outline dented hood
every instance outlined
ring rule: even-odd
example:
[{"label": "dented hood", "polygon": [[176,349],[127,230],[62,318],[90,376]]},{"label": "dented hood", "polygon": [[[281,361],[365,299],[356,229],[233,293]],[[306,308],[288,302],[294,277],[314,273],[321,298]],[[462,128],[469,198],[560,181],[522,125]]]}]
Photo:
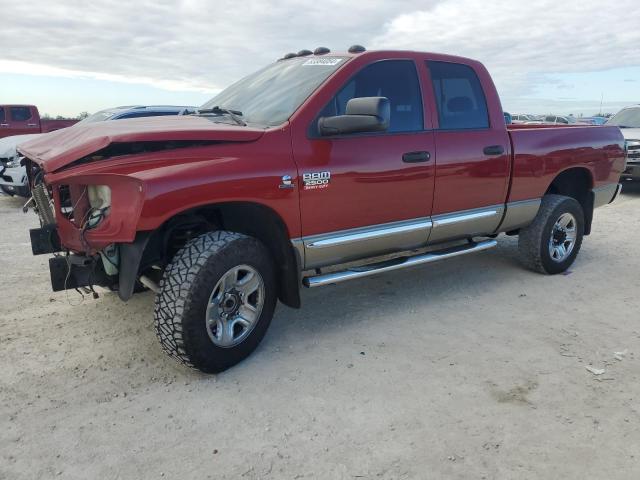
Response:
[{"label": "dented hood", "polygon": [[45,172],[53,172],[73,162],[115,143],[153,142],[164,141],[198,141],[247,142],[256,140],[263,135],[264,130],[258,128],[212,122],[212,117],[186,116],[164,116],[81,124],[39,136],[20,145],[18,149],[24,156],[38,163]]}]

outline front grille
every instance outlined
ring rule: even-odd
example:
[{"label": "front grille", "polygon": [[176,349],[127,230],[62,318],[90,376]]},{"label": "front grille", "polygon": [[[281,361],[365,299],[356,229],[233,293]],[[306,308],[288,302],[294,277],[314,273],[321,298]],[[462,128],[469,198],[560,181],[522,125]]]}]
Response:
[{"label": "front grille", "polygon": [[55,224],[55,219],[54,208],[50,188],[43,181],[44,173],[36,163],[26,158],[25,164],[27,177],[36,212],[40,220],[42,226],[52,225]]},{"label": "front grille", "polygon": [[634,140],[629,140],[626,142],[627,154],[627,161],[633,163],[640,162],[640,141]]},{"label": "front grille", "polygon": [[26,170],[29,186],[32,188],[43,181],[44,172],[41,169],[36,163],[27,158],[24,163]]},{"label": "front grille", "polygon": [[55,224],[55,218],[51,200],[46,187],[44,183],[41,183],[32,188],[32,194],[36,207],[37,212],[42,226],[52,225]]}]

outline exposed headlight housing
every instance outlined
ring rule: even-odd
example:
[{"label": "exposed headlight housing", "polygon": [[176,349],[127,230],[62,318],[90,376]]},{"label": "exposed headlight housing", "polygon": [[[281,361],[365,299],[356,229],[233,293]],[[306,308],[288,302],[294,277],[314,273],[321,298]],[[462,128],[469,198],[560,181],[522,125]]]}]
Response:
[{"label": "exposed headlight housing", "polygon": [[20,158],[15,158],[6,163],[5,166],[8,168],[16,168],[20,166],[21,166],[21,162],[22,158],[18,157]]},{"label": "exposed headlight housing", "polygon": [[87,221],[88,228],[93,228],[99,224],[106,216],[108,216],[111,205],[111,190],[109,186],[103,185],[89,185],[87,187],[87,191],[90,207],[91,205],[91,212]]}]

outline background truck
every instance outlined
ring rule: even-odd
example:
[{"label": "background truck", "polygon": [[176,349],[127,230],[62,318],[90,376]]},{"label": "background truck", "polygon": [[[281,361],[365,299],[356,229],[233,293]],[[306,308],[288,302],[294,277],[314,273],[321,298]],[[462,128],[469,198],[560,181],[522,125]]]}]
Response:
[{"label": "background truck", "polygon": [[640,180],[640,105],[633,105],[624,108],[614,116],[607,121],[605,125],[616,126],[620,128],[625,139],[627,154],[627,166],[622,175],[622,178],[634,180]]},{"label": "background truck", "polygon": [[26,105],[18,104],[14,105],[8,104],[4,105],[0,104],[0,138],[16,135],[39,133],[45,133],[68,127],[78,122],[78,119],[66,119],[62,120],[46,119],[41,119],[37,107],[33,105]]},{"label": "background truck", "polygon": [[591,225],[594,208],[611,202],[619,191],[619,177],[625,166],[624,140],[618,127],[531,125],[506,125],[498,95],[486,68],[477,61],[453,56],[405,51],[369,51],[353,46],[346,54],[332,54],[325,48],[291,54],[227,88],[193,115],[108,122],[59,131],[21,145],[37,211],[43,228],[31,230],[33,254],[55,253],[49,264],[53,291],[103,285],[117,290],[124,301],[143,285],[156,291],[154,315],[157,335],[166,352],[186,364],[208,373],[224,370],[250,354],[262,339],[273,315],[277,299],[292,307],[300,307],[300,288],[327,285],[494,248],[497,234],[518,235],[521,261],[533,271],[550,274],[562,272],[572,264]]}]

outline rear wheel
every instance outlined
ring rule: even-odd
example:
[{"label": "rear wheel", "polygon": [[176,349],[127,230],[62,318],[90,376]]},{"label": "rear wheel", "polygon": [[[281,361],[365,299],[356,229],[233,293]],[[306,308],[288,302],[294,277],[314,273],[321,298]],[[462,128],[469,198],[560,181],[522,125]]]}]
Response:
[{"label": "rear wheel", "polygon": [[580,249],[584,231],[584,214],[581,206],[574,198],[558,195],[545,195],[537,215],[530,225],[520,231],[518,244],[520,257],[523,264],[530,269],[541,273],[552,274],[560,273],[568,269],[574,261]]},{"label": "rear wheel", "polygon": [[168,354],[185,364],[207,373],[220,372],[234,365],[246,357],[257,347],[264,335],[273,315],[277,296],[274,266],[268,251],[264,245],[255,238],[232,232],[219,231],[202,235],[190,241],[179,251],[165,271],[155,303],[155,318],[156,332],[163,348]]}]

